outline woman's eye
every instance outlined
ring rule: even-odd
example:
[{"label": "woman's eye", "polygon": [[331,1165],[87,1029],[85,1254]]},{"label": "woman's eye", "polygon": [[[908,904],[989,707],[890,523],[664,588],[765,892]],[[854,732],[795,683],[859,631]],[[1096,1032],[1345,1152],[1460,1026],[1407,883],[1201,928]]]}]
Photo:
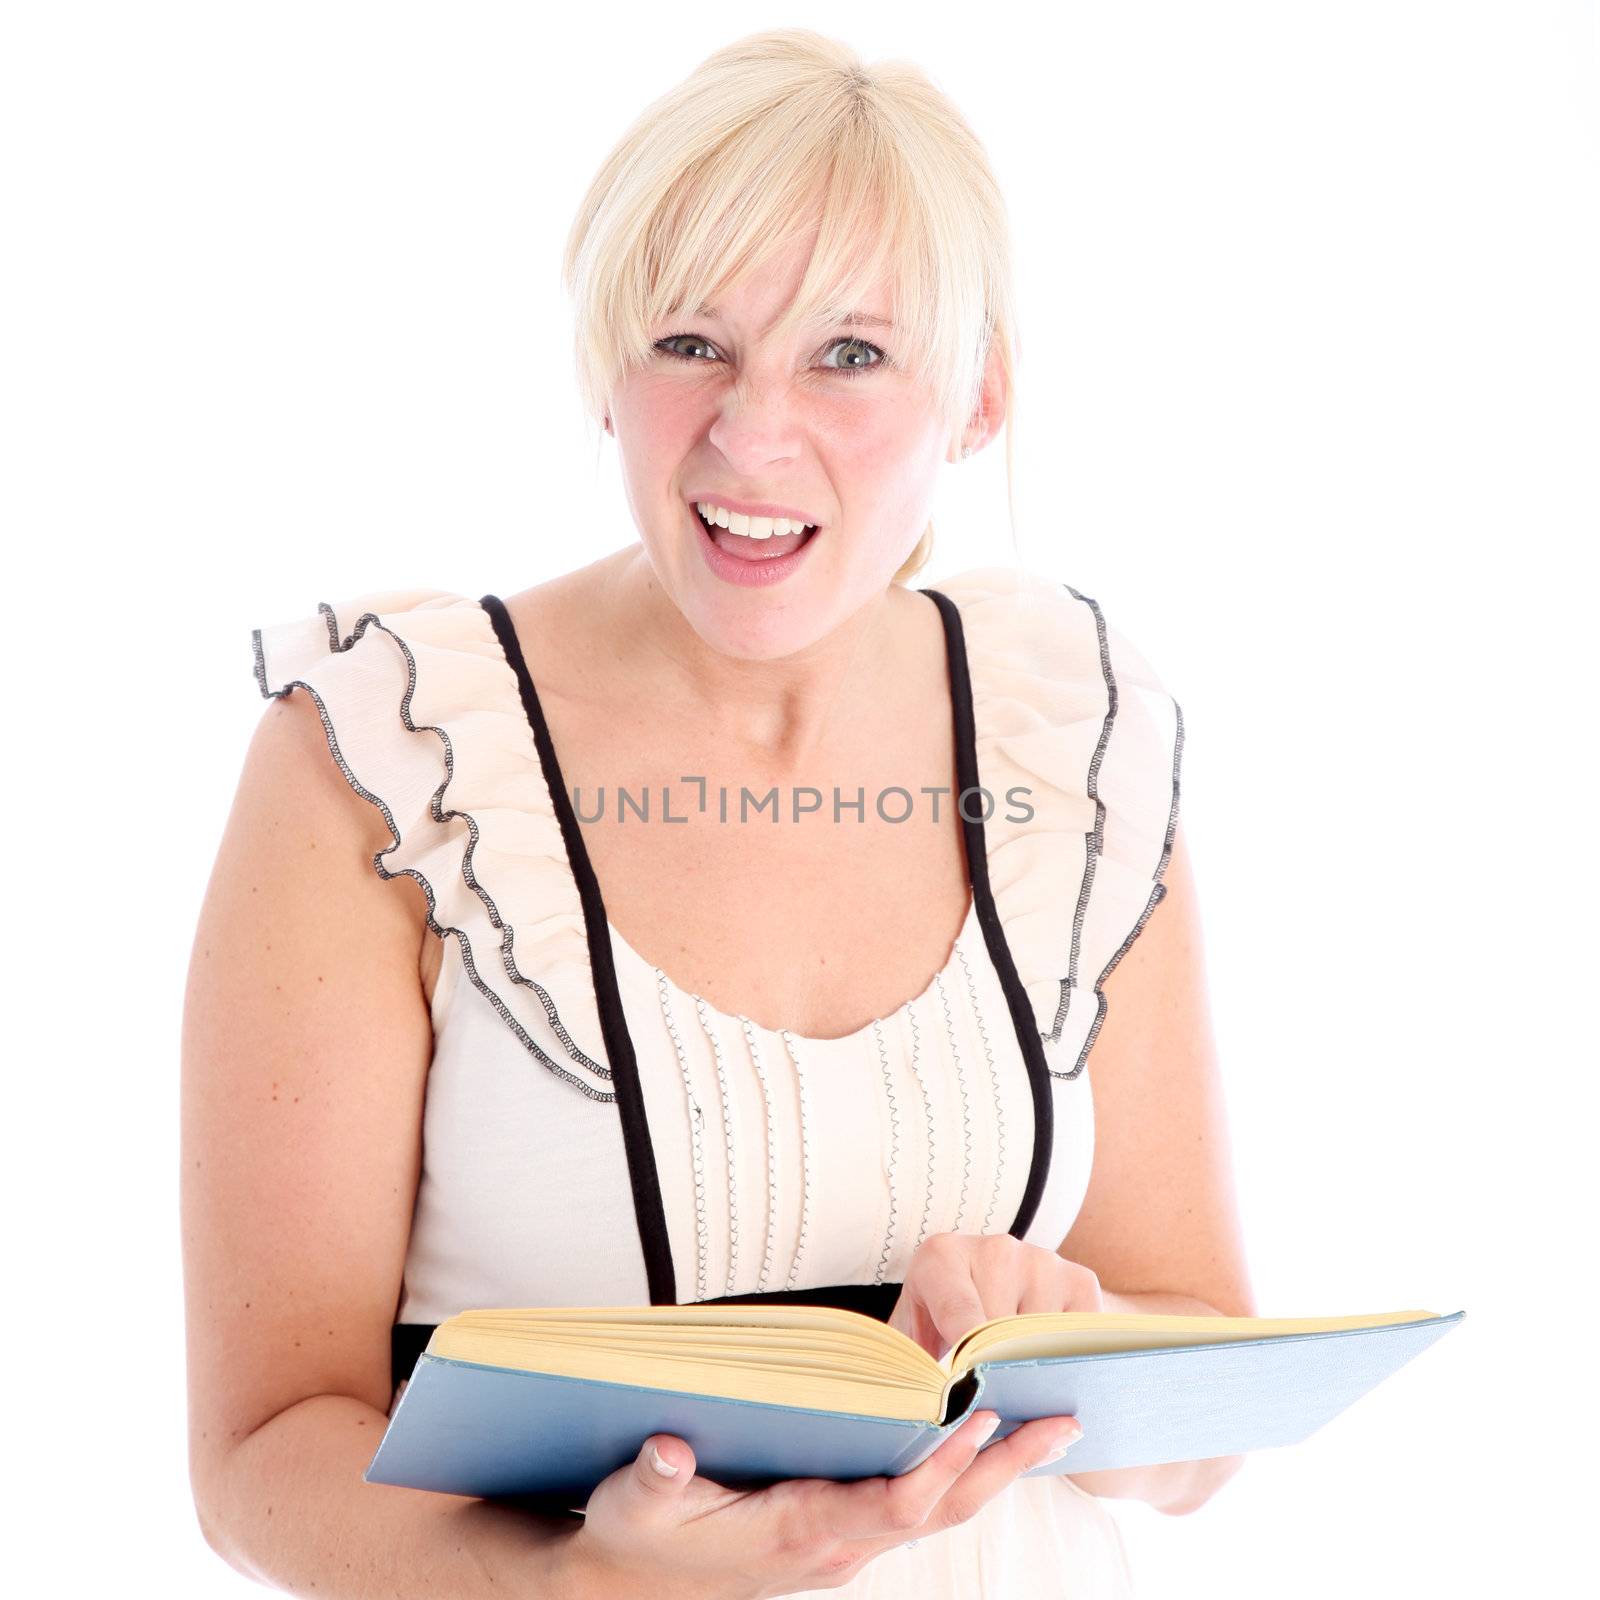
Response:
[{"label": "woman's eye", "polygon": [[678,350],[669,347],[680,341],[684,341],[710,348],[708,344],[698,336],[690,334],[677,334],[664,338],[657,342],[656,348],[684,360],[694,360],[699,358],[687,355]]},{"label": "woman's eye", "polygon": [[842,338],[829,347],[835,350],[839,345],[852,346],[860,350],[871,352],[875,359],[857,363],[853,365],[834,369],[850,374],[870,369],[883,364],[887,359],[885,353],[878,347],[865,340],[852,338]]},{"label": "woman's eye", "polygon": [[[870,353],[870,360],[855,359],[852,364],[835,366],[829,365],[826,369],[850,377],[888,363],[888,357],[882,349],[866,340],[844,336],[831,342],[825,354],[830,354],[842,346]],[[698,335],[684,333],[668,336],[658,341],[655,347],[668,355],[687,362],[701,361],[703,357],[673,347],[677,345],[697,346],[708,351],[716,348]]]}]

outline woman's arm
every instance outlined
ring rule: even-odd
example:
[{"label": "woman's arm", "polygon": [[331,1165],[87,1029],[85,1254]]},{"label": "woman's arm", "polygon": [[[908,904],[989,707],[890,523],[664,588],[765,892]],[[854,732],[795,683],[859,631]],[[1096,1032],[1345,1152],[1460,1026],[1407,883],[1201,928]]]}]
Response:
[{"label": "woman's arm", "polygon": [[[1209,1013],[1201,923],[1190,858],[1180,826],[1164,879],[1168,892],[1103,986],[1108,1009],[1088,1060],[1095,1110],[1095,1148],[1090,1183],[1077,1219],[1057,1253],[1097,1273],[1108,1311],[1256,1316],[1236,1202],[1225,1103]],[[1241,1468],[1243,1455],[1068,1475],[1084,1490],[1109,1497],[1141,1499],[1172,1515],[1194,1511]]]},{"label": "woman's arm", "polygon": [[291,1593],[317,1596],[564,1595],[556,1558],[580,1523],[471,1499],[363,1483],[391,1403],[390,1329],[397,1307],[420,1167],[423,1094],[432,1051],[431,1016],[418,974],[425,902],[413,879],[378,879],[371,858],[391,840],[379,810],[354,792],[332,760],[316,708],[302,689],[268,706],[252,742],[206,894],[191,959],[183,1022],[181,1181],[191,1485],[205,1539],[237,1571]]},{"label": "woman's arm", "polygon": [[195,1496],[202,1529],[212,1548],[242,1574],[295,1595],[408,1600],[446,1596],[456,1599],[576,1600],[589,1594],[567,1570],[567,1542],[582,1526],[582,1519],[545,1516],[497,1502],[362,1482],[387,1418],[382,1411],[350,1395],[321,1394],[296,1402],[233,1445]]}]

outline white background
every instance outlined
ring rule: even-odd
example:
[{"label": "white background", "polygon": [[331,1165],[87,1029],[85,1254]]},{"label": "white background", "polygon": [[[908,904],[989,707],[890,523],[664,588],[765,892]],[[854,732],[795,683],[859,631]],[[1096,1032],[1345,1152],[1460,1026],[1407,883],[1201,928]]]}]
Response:
[{"label": "white background", "polygon": [[1113,1501],[1147,1596],[1551,1592],[1592,1582],[1595,1053],[1591,1025],[1597,389],[1597,9],[1590,3],[1337,3],[603,7],[57,3],[9,5],[0,24],[0,444],[7,565],[9,1015],[7,1456],[28,1475],[4,1563],[39,1562],[45,1592],[223,1595],[252,1588],[202,1544],[187,1488],[176,1138],[181,997],[196,913],[260,702],[248,632],[377,587],[511,593],[635,539],[609,439],[597,455],[577,410],[558,257],[579,195],[626,122],[713,49],[759,27],[802,24],[919,64],[954,98],[989,149],[1013,213],[1024,341],[1018,544],[1011,544],[1001,447],[945,471],[935,561],[914,582],[1018,557],[1094,596],[1164,677],[1186,712],[1183,812],[1204,906],[1211,987],[1257,1300],[1263,1315],[1467,1309],[1463,1325],[1301,1446],[1257,1455],[1211,1505],[1184,1519]]}]

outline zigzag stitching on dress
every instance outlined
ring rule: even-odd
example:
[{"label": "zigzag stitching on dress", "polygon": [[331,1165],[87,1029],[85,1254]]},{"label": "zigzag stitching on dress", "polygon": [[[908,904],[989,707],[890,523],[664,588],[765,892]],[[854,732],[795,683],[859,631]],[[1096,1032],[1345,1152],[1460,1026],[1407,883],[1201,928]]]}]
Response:
[{"label": "zigzag stitching on dress", "polygon": [[[402,875],[414,879],[424,891],[428,929],[443,941],[447,933],[456,935],[466,974],[524,1046],[543,1065],[591,1099],[614,1103],[616,1095],[594,1088],[550,1058],[479,975],[466,931],[457,927],[441,925],[436,918],[437,902],[432,886],[421,872],[407,866],[391,872],[383,860],[401,846],[402,837],[388,804],[359,782],[342,754],[325,702],[312,685],[301,679],[288,680],[280,690],[271,690],[267,681],[261,628],[252,630],[255,674],[263,698],[284,698],[296,687],[304,688],[316,706],[333,759],[353,791],[380,810],[393,841],[373,856],[374,870],[386,881]],[[540,984],[517,971],[512,954],[514,931],[502,921],[493,901],[471,873],[471,858],[481,832],[468,812],[442,810],[441,801],[453,777],[453,746],[443,727],[414,724],[408,711],[417,680],[415,660],[402,638],[386,627],[375,612],[365,612],[357,621],[348,638],[340,641],[335,611],[325,601],[317,607],[326,622],[331,652],[347,652],[363,637],[370,622],[394,639],[406,662],[409,680],[400,705],[402,723],[409,732],[432,731],[443,744],[446,777],[430,797],[430,813],[439,824],[458,817],[467,823],[470,839],[463,861],[463,877],[484,904],[496,929],[503,933],[502,956],[509,978],[535,990],[558,1037],[576,1062],[609,1079],[611,1070],[590,1060],[573,1042],[561,1022],[552,998]]]},{"label": "zigzag stitching on dress", "polygon": [[882,1285],[894,1237],[898,1209],[894,1182],[899,1150],[899,1115],[887,1053],[885,1048],[880,1020],[875,1018],[872,1024],[889,1109],[891,1136],[891,1154],[887,1171],[889,1202],[889,1213],[885,1239],[875,1271],[873,1284]]},{"label": "zigzag stitching on dress", "polygon": [[927,1232],[934,1186],[935,1160],[935,1126],[930,1095],[920,1069],[920,1032],[916,1022],[915,1007],[912,1003],[907,1005],[906,1016],[912,1032],[911,1067],[922,1096],[926,1121],[927,1159],[925,1166],[925,1181],[924,1204],[918,1233],[912,1247],[913,1252],[920,1247]]},{"label": "zigzag stitching on dress", "polygon": [[760,1050],[754,1036],[753,1025],[747,1016],[738,1018],[745,1036],[748,1054],[762,1088],[765,1121],[768,1177],[767,1226],[762,1267],[758,1278],[757,1293],[765,1293],[773,1258],[778,1201],[776,1174],[776,1147],[771,1093]]},{"label": "zigzag stitching on dress", "polygon": [[1005,1148],[1004,1117],[999,1078],[985,1024],[978,1004],[976,990],[966,955],[961,952],[961,962],[971,1010],[982,1044],[991,1079],[995,1102],[997,1137],[997,1158],[995,1188],[980,1231],[986,1234],[990,1232],[994,1208],[1002,1191]]},{"label": "zigzag stitching on dress", "polygon": [[951,1054],[956,1068],[957,1081],[961,1097],[963,1130],[963,1155],[962,1176],[953,1231],[960,1231],[962,1218],[965,1211],[971,1172],[971,1138],[972,1126],[969,1097],[949,1001],[945,991],[941,975],[936,975],[934,981],[941,1005]]},{"label": "zigzag stitching on dress", "polygon": [[[1172,855],[1179,808],[1181,758],[1185,738],[1181,705],[1173,699],[1176,720],[1172,769],[1172,795],[1162,853],[1155,870],[1151,895],[1132,929],[1095,979],[1093,989],[1097,1003],[1096,1015],[1074,1067],[1064,1072],[1048,1069],[1052,1077],[1069,1080],[1081,1074],[1109,1006],[1102,985],[1121,960],[1168,891],[1162,880]],[[1096,603],[1065,584],[1076,599],[1084,600],[1095,613],[1102,668],[1108,686],[1110,705],[1100,741],[1091,765],[1089,790],[1098,810],[1093,837],[1097,854],[1103,846],[1103,806],[1093,785],[1116,707],[1117,691],[1110,663],[1104,618]],[[1043,1037],[1049,1042],[1058,1041],[1069,1003],[1069,978],[1062,980],[1062,999],[1053,1033]],[[1075,923],[1069,974],[1075,975],[1082,914],[1088,898],[1081,898]],[[1093,873],[1086,871],[1086,885]]]},{"label": "zigzag stitching on dress", "polygon": [[[1069,584],[1062,584],[1074,598],[1087,605],[1094,616],[1103,678],[1107,688],[1108,703],[1100,734],[1087,774],[1087,792],[1096,807],[1094,827],[1086,836],[1084,872],[1073,922],[1067,973],[1060,981],[1060,997],[1051,1032],[1039,1035],[1044,1043],[1059,1043],[1076,983],[1082,929],[1093,886],[1099,857],[1103,850],[1105,809],[1097,789],[1097,778],[1118,709],[1118,689],[1110,660],[1107,634],[1103,614],[1094,600],[1081,594]],[[1079,1061],[1069,1072],[1050,1070],[1052,1076],[1069,1079],[1077,1075],[1084,1063],[1081,1055]]]}]

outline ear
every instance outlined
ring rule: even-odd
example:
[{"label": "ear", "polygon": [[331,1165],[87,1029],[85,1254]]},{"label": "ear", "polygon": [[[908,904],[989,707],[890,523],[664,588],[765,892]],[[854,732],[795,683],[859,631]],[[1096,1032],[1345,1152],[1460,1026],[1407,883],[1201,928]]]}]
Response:
[{"label": "ear", "polygon": [[985,365],[978,404],[963,434],[954,445],[954,458],[959,459],[960,449],[965,444],[974,456],[989,443],[1005,421],[1008,401],[1008,387],[998,348],[992,344]]},{"label": "ear", "polygon": [[1010,390],[1006,389],[1005,367],[1000,360],[1000,349],[990,343],[989,356],[984,364],[984,385],[978,395],[979,425],[981,431],[972,443],[974,457],[1005,425],[1006,409],[1011,398]]}]

